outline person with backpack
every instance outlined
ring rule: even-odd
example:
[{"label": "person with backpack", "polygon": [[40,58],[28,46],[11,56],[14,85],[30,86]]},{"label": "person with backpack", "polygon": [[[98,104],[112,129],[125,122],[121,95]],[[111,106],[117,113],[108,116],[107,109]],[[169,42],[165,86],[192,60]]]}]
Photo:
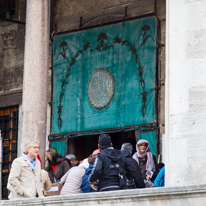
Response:
[{"label": "person with backpack", "polygon": [[100,150],[100,154],[95,156],[95,160],[92,171],[88,179],[89,179],[90,185],[94,190],[103,191],[109,191],[123,189],[126,185],[122,183],[125,182],[125,176],[127,176],[127,178],[131,179],[135,176],[136,168],[134,164],[126,159],[126,158],[121,152],[121,151],[113,148],[110,136],[107,134],[103,134],[99,136],[98,147]]}]

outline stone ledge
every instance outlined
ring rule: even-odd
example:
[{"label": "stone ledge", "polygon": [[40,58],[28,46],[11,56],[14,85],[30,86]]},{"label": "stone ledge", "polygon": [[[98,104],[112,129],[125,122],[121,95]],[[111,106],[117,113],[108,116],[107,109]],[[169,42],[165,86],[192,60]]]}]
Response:
[{"label": "stone ledge", "polygon": [[18,105],[22,103],[22,91],[21,89],[17,89],[17,90],[6,92],[0,92],[0,107],[6,107],[11,106]]},{"label": "stone ledge", "polygon": [[37,205],[41,206],[45,205],[49,206],[53,205],[57,206],[68,205],[82,205],[80,206],[89,205],[110,205],[117,206],[115,205],[121,206],[126,205],[124,206],[133,205],[148,205],[146,206],[154,205],[152,206],[167,205],[174,206],[187,204],[187,206],[194,205],[202,205],[202,203],[206,201],[206,185],[192,185],[194,186],[172,187],[156,188],[146,189],[142,189],[124,190],[109,192],[87,193],[77,194],[65,196],[58,196],[39,198],[24,199],[14,200],[10,200],[0,201],[1,205]]}]

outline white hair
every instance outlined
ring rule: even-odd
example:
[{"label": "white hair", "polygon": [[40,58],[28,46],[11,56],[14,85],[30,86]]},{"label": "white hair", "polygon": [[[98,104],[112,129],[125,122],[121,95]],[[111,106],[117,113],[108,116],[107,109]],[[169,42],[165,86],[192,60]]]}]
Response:
[{"label": "white hair", "polygon": [[70,154],[66,155],[65,159],[66,158],[70,160],[72,159],[77,160],[77,157],[73,154]]},{"label": "white hair", "polygon": [[26,142],[24,152],[24,154],[27,154],[27,148],[30,148],[32,144],[37,143],[39,144],[39,141],[37,140],[28,140],[30,141]]},{"label": "white hair", "polygon": [[121,150],[128,151],[131,153],[132,151],[133,153],[133,148],[132,144],[128,143],[123,143],[121,147]]}]

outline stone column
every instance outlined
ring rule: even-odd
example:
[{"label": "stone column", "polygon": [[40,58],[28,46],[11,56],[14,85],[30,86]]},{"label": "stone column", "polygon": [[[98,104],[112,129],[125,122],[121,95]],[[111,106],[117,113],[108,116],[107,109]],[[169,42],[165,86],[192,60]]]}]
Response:
[{"label": "stone column", "polygon": [[205,173],[206,169],[206,128],[205,124],[206,120],[206,83],[205,79],[206,75],[206,71],[205,67],[206,63],[206,42],[205,38],[206,32],[206,18],[205,14],[206,4],[206,0],[201,1],[179,0],[180,1],[167,0],[166,21],[167,28],[166,31],[166,49],[166,95],[166,110],[165,114],[166,126],[166,171],[166,186],[182,186],[206,184],[206,177]]},{"label": "stone column", "polygon": [[25,44],[24,63],[23,86],[22,120],[21,133],[21,153],[23,152],[25,144],[29,139],[36,139],[40,141],[40,156],[44,167],[45,152],[46,132],[47,106],[47,85],[48,71],[49,49],[49,33],[50,11],[50,0],[27,0],[26,15],[26,27]]}]

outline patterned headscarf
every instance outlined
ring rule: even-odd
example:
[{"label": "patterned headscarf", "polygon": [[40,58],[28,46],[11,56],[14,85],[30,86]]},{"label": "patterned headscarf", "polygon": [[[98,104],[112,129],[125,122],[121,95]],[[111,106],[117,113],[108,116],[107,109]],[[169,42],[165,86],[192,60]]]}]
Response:
[{"label": "patterned headscarf", "polygon": [[52,162],[48,159],[45,170],[48,171],[49,171],[51,165],[58,164],[64,161],[66,159],[61,156],[61,155],[55,148],[51,147],[45,152],[47,153],[49,152],[52,156]]},{"label": "patterned headscarf", "polygon": [[[154,172],[156,171],[156,169],[155,165],[151,151],[149,147],[150,145],[148,141],[146,140],[142,140],[144,139],[140,140],[139,140],[136,145],[136,151],[137,151],[133,156],[133,157],[137,162],[139,166],[139,158],[143,158],[147,156],[146,170],[150,170]],[[147,147],[145,152],[143,153],[139,151],[138,145],[143,143],[147,143]]]}]

